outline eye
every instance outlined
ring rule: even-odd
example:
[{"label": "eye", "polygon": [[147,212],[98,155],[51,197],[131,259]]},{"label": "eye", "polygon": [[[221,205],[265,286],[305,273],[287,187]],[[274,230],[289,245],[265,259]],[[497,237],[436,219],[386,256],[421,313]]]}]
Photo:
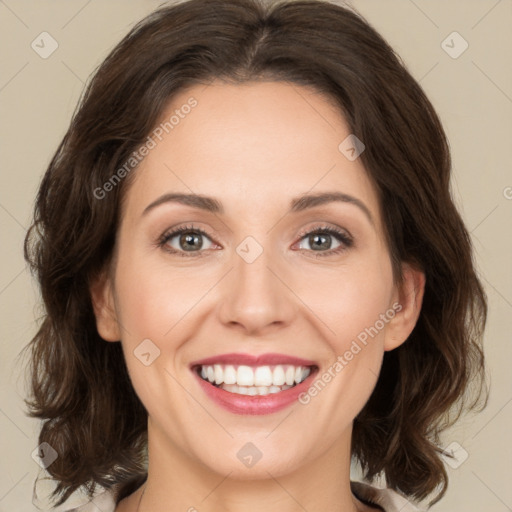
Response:
[{"label": "eye", "polygon": [[[309,247],[304,248],[300,245],[299,249],[304,249],[318,253],[316,256],[326,256],[340,253],[353,245],[353,239],[346,232],[333,228],[324,226],[301,234],[301,241],[304,240]],[[333,238],[336,245],[333,249]]]},{"label": "eye", "polygon": [[[186,257],[189,256],[200,256],[206,250],[218,247],[212,241],[210,235],[201,229],[191,225],[189,226],[183,226],[167,232],[162,235],[158,241],[158,246],[171,253]],[[315,256],[325,256],[334,255],[343,252],[353,245],[353,239],[347,232],[330,227],[324,226],[312,230],[301,233],[299,245],[298,249],[316,253]],[[203,239],[207,240],[206,245]],[[304,244],[310,247],[303,247]],[[333,247],[333,238],[335,246]]]},{"label": "eye", "polygon": [[[193,255],[189,253],[200,253],[202,250],[211,249],[214,245],[209,236],[204,230],[190,226],[184,226],[165,233],[159,240],[158,245],[164,249],[172,253],[176,253],[182,256]],[[204,238],[209,239],[205,245],[203,241]]]}]

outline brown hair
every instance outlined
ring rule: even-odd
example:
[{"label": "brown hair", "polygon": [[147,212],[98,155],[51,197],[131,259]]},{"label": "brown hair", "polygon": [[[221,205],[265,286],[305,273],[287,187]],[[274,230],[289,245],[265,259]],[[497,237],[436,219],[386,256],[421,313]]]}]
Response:
[{"label": "brown hair", "polygon": [[39,280],[46,312],[41,325],[31,344],[32,393],[28,403],[31,415],[44,420],[39,439],[49,443],[60,455],[47,471],[59,482],[60,503],[81,485],[119,488],[118,501],[140,484],[145,474],[147,414],[132,387],[119,343],[105,343],[98,334],[89,291],[90,282],[111,262],[121,202],[128,179],[111,189],[107,200],[98,199],[96,193],[146,140],[172,96],[185,87],[218,79],[239,83],[252,80],[282,80],[314,88],[338,104],[351,130],[367,147],[360,157],[378,193],[396,280],[400,280],[400,262],[410,262],[425,271],[426,285],[420,318],[406,343],[384,355],[382,370],[372,396],[354,422],[352,451],[369,481],[383,471],[389,487],[419,500],[438,489],[434,504],[445,494],[448,478],[440,454],[439,433],[457,419],[464,408],[475,408],[483,392],[485,372],[481,341],[487,313],[486,297],[474,269],[470,237],[452,200],[449,185],[451,163],[448,144],[437,114],[421,89],[389,45],[360,15],[328,1],[302,0],[266,3],[255,0],[191,0],[160,8],[138,23],[108,56],[89,83],[68,129],[42,180],[36,202],[34,220],[25,240],[25,256]]}]

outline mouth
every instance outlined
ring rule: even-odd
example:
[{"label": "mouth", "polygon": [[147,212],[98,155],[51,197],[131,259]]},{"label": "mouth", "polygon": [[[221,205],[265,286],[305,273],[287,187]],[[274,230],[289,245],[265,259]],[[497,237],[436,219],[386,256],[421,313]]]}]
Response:
[{"label": "mouth", "polygon": [[281,354],[268,354],[257,356],[246,354],[226,354],[192,362],[190,368],[201,388],[209,399],[229,412],[242,415],[258,415],[276,412],[298,401],[300,395],[308,389],[319,370],[318,365],[313,361]]},{"label": "mouth", "polygon": [[251,366],[243,365],[213,364],[215,365],[197,365],[192,368],[200,378],[215,387],[234,394],[252,396],[265,396],[282,392],[295,387],[308,378],[311,373],[315,371],[316,366],[276,365]]}]

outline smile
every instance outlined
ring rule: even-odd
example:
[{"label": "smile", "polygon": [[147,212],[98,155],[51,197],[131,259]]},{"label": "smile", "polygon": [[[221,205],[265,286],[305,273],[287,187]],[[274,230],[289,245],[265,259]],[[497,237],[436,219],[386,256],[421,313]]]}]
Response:
[{"label": "smile", "polygon": [[262,354],[258,355],[231,353],[211,357],[190,363],[190,368],[203,392],[213,403],[232,413],[243,415],[258,415],[274,413],[297,402],[299,395],[307,390],[319,369],[318,365],[314,361],[283,354]]},{"label": "smile", "polygon": [[198,373],[202,379],[226,391],[240,395],[261,396],[265,396],[272,393],[278,393],[287,390],[304,381],[311,374],[311,367],[287,365],[269,365],[253,367],[244,365],[228,365],[217,364],[213,365],[202,365],[197,368]]}]

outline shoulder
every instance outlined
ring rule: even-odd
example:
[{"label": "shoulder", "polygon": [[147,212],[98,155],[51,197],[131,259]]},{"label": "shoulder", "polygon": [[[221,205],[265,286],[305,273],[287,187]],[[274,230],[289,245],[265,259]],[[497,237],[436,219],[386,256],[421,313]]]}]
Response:
[{"label": "shoulder", "polygon": [[351,491],[362,501],[370,504],[377,505],[385,512],[423,512],[423,509],[419,508],[418,504],[395,491],[388,488],[381,488],[375,487],[366,483],[355,481],[351,481]]}]

